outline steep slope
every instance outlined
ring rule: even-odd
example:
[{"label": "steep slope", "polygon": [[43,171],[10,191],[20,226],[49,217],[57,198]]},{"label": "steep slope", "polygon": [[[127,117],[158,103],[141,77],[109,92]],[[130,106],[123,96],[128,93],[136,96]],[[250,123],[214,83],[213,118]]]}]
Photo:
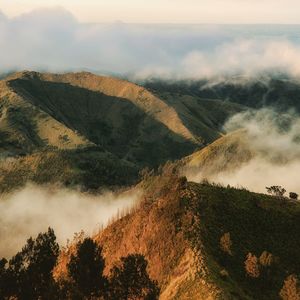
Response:
[{"label": "steep slope", "polygon": [[224,134],[223,126],[228,119],[235,114],[249,109],[245,106],[227,101],[223,101],[219,99],[211,99],[198,97],[197,95],[191,95],[180,92],[164,91],[159,91],[153,90],[153,93],[158,95],[162,99],[170,106],[176,110],[182,121],[193,134],[197,136],[201,136],[205,144],[209,144]]},{"label": "steep slope", "polygon": [[14,92],[9,86],[8,81],[4,80],[0,82],[0,110],[1,114],[0,118],[1,152],[1,156],[7,155],[12,156],[16,154],[25,154],[44,147],[54,147],[60,149],[70,149],[82,146],[88,146],[92,144],[85,138],[51,117],[39,108],[25,101],[22,96]]},{"label": "steep slope", "polygon": [[[143,184],[145,192],[141,204],[129,214],[116,221],[98,234],[94,238],[103,248],[106,264],[106,273],[123,256],[134,253],[143,254],[149,262],[148,271],[151,277],[159,282],[161,289],[160,299],[263,299],[277,299],[284,280],[291,273],[300,274],[299,253],[300,240],[297,238],[300,224],[300,204],[294,201],[250,192],[233,188],[188,182],[183,178],[178,178],[170,166],[166,166],[159,176],[147,176]],[[253,275],[244,265],[249,253],[257,259],[258,274]],[[64,252],[55,271],[56,277],[64,276],[69,253]]]},{"label": "steep slope", "polygon": [[[143,88],[128,82],[112,78],[98,76],[87,73],[73,73],[61,75],[26,72],[8,78],[8,85],[27,102],[41,109],[64,125],[79,133],[87,139],[96,144],[104,147],[109,151],[121,157],[137,163],[154,165],[169,159],[177,158],[188,152],[199,144],[198,139],[185,127],[174,109],[166,104]],[[172,152],[173,147],[177,147],[177,153]],[[155,154],[159,151],[160,155]]]}]

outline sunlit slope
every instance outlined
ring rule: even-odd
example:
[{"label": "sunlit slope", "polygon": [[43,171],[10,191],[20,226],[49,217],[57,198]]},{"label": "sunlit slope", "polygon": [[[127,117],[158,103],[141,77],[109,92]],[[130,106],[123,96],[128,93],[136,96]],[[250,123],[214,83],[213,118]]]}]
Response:
[{"label": "sunlit slope", "polygon": [[[143,88],[131,83],[112,78],[98,76],[88,73],[74,73],[59,75],[32,73],[26,73],[17,74],[15,79],[11,79],[9,85],[17,93],[22,96],[24,100],[41,109],[52,117],[95,144],[103,146],[109,151],[123,158],[142,164],[148,163],[153,165],[166,160],[177,158],[190,151],[198,144],[198,138],[192,135],[179,118],[175,110]],[[177,152],[172,151],[177,147]]]},{"label": "sunlit slope", "polygon": [[91,145],[91,143],[84,137],[53,118],[38,107],[24,100],[22,94],[19,94],[12,90],[9,85],[9,81],[4,80],[0,82],[0,134],[1,138],[0,151],[0,156],[10,155],[31,153],[31,152],[44,147],[54,147],[60,149],[69,149]]},{"label": "sunlit slope", "polygon": [[192,155],[188,156],[177,163],[180,167],[183,173],[192,178],[196,180],[198,173],[200,178],[205,178],[209,179],[212,176],[216,175],[221,172],[229,172],[234,171],[239,168],[245,163],[248,163],[251,159],[257,155],[257,153],[251,146],[251,140],[250,140],[246,130],[238,130],[238,131],[228,134],[220,138],[211,144],[200,150],[193,153]]},{"label": "sunlit slope", "polygon": [[[109,277],[108,271],[121,257],[134,253],[143,254],[149,262],[148,269],[150,276],[158,282],[161,289],[160,299],[193,299],[197,300],[218,299],[245,299],[268,300],[277,299],[285,278],[292,273],[299,274],[300,270],[298,250],[300,246],[298,237],[300,206],[297,202],[238,189],[188,182],[183,178],[178,178],[170,168],[166,167],[159,176],[146,176],[143,186],[145,191],[140,204],[127,215],[116,221],[93,237],[102,247],[106,262],[106,273]],[[66,275],[66,266],[70,253],[63,252],[55,272],[56,278]],[[251,270],[245,270],[245,262],[250,252],[256,259],[259,273],[251,274]]]}]

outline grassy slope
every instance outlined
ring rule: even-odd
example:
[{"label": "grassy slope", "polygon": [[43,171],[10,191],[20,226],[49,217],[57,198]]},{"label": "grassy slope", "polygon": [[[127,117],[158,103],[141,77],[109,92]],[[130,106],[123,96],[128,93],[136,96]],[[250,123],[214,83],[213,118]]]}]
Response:
[{"label": "grassy slope", "polygon": [[[206,147],[184,158],[176,163],[181,170],[181,172],[194,180],[198,181],[198,179],[204,178],[210,179],[210,177],[225,171],[233,171],[238,168],[243,164],[249,162],[257,154],[251,146],[251,142],[248,137],[246,132],[243,129],[235,132],[225,135]],[[199,172],[201,172],[201,178],[199,176]]]},{"label": "grassy slope", "polygon": [[0,161],[0,193],[8,192],[22,187],[28,182],[33,182],[39,184],[58,184],[70,187],[79,187],[85,190],[96,190],[103,187],[110,188],[114,188],[133,184],[137,180],[138,170],[133,164],[119,159],[112,154],[105,151],[98,147],[88,147],[88,148],[60,150],[58,149],[45,149],[29,155]]},{"label": "grassy slope", "polygon": [[[243,290],[250,299],[278,299],[278,294],[287,275],[293,273],[300,274],[300,257],[299,252],[300,242],[298,236],[300,225],[300,204],[289,200],[253,193],[243,190],[238,190],[231,188],[224,188],[216,186],[192,184],[192,188],[196,193],[197,197],[188,205],[188,209],[193,209],[200,221],[195,230],[190,236],[196,248],[204,244],[212,268],[215,272],[214,276],[215,280],[232,292],[233,297],[239,298],[239,290]],[[246,255],[250,252],[258,257],[266,250],[279,259],[270,269],[261,270],[260,278],[251,278],[245,274],[244,265]],[[232,241],[232,257],[220,250],[220,238],[226,231],[230,233]],[[230,273],[228,277],[223,278],[217,272],[224,268]]]},{"label": "grassy slope", "polygon": [[284,76],[280,78],[273,78],[266,75],[259,78],[244,77],[226,78],[208,81],[204,80],[200,81],[179,81],[171,82],[158,80],[154,80],[147,82],[144,85],[148,88],[160,92],[166,92],[208,99],[218,99],[222,101],[234,103],[253,108],[259,108],[267,106],[273,107],[286,111],[290,109],[294,109],[298,112],[300,112],[300,99],[299,97],[300,87],[298,79],[295,79]]}]

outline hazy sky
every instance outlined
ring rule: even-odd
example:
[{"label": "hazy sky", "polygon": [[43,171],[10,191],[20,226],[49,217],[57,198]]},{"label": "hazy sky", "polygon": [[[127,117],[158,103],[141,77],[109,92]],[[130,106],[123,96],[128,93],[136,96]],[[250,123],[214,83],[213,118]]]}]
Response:
[{"label": "hazy sky", "polygon": [[27,12],[33,9],[59,5],[69,10],[82,22],[109,22],[118,20],[126,22],[139,22],[150,23],[148,22],[173,23],[273,23],[282,24],[287,23],[291,24],[300,23],[300,0],[0,0],[0,9],[7,15],[11,17]]}]

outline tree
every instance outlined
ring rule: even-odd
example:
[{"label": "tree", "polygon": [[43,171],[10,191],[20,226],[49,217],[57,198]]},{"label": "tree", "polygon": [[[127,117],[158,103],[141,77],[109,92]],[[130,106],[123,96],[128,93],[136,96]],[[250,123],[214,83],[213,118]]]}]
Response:
[{"label": "tree", "polygon": [[134,254],[136,255],[131,255],[121,258],[120,266],[116,266],[112,269],[110,283],[111,286],[110,291],[110,299],[119,300],[153,300],[158,299],[159,293],[159,288],[157,287],[157,283],[151,280],[147,272],[147,262],[143,256],[138,254]]},{"label": "tree", "polygon": [[229,232],[225,233],[220,239],[220,247],[222,251],[230,255],[232,255],[232,249],[231,251],[232,244],[231,237]]},{"label": "tree", "polygon": [[7,261],[5,258],[2,258],[0,261],[0,299],[5,299],[9,294],[7,288],[8,288],[7,283],[7,271],[6,267]]},{"label": "tree", "polygon": [[76,255],[72,255],[70,261],[67,266],[69,276],[72,278],[74,285],[75,290],[80,294],[81,294],[85,297],[95,297],[104,296],[106,292],[107,286],[107,280],[103,273],[105,265],[104,259],[102,255],[102,248],[97,245],[91,238],[87,238],[77,244],[77,251]]},{"label": "tree", "polygon": [[298,194],[293,192],[290,192],[289,195],[290,199],[297,200],[298,200]]},{"label": "tree", "polygon": [[59,246],[56,241],[56,237],[53,230],[50,227],[46,233],[40,233],[35,240],[31,238],[27,240],[27,244],[10,260],[6,275],[8,279],[8,283],[7,284],[11,294],[10,296],[14,296],[21,300],[22,299],[54,299],[53,295],[55,294],[56,285],[52,275],[52,271],[56,263],[59,253]]},{"label": "tree", "polygon": [[245,269],[248,276],[254,278],[258,278],[260,275],[260,270],[258,260],[256,256],[251,253],[248,253],[248,254],[245,261]]},{"label": "tree", "polygon": [[266,187],[268,193],[275,196],[279,197],[283,197],[286,191],[283,187],[279,186],[269,186],[271,187]]},{"label": "tree", "polygon": [[290,275],[285,279],[285,280],[282,288],[279,295],[280,295],[281,299],[286,300],[299,300],[300,298],[300,293],[299,282],[297,276],[294,274]]}]

